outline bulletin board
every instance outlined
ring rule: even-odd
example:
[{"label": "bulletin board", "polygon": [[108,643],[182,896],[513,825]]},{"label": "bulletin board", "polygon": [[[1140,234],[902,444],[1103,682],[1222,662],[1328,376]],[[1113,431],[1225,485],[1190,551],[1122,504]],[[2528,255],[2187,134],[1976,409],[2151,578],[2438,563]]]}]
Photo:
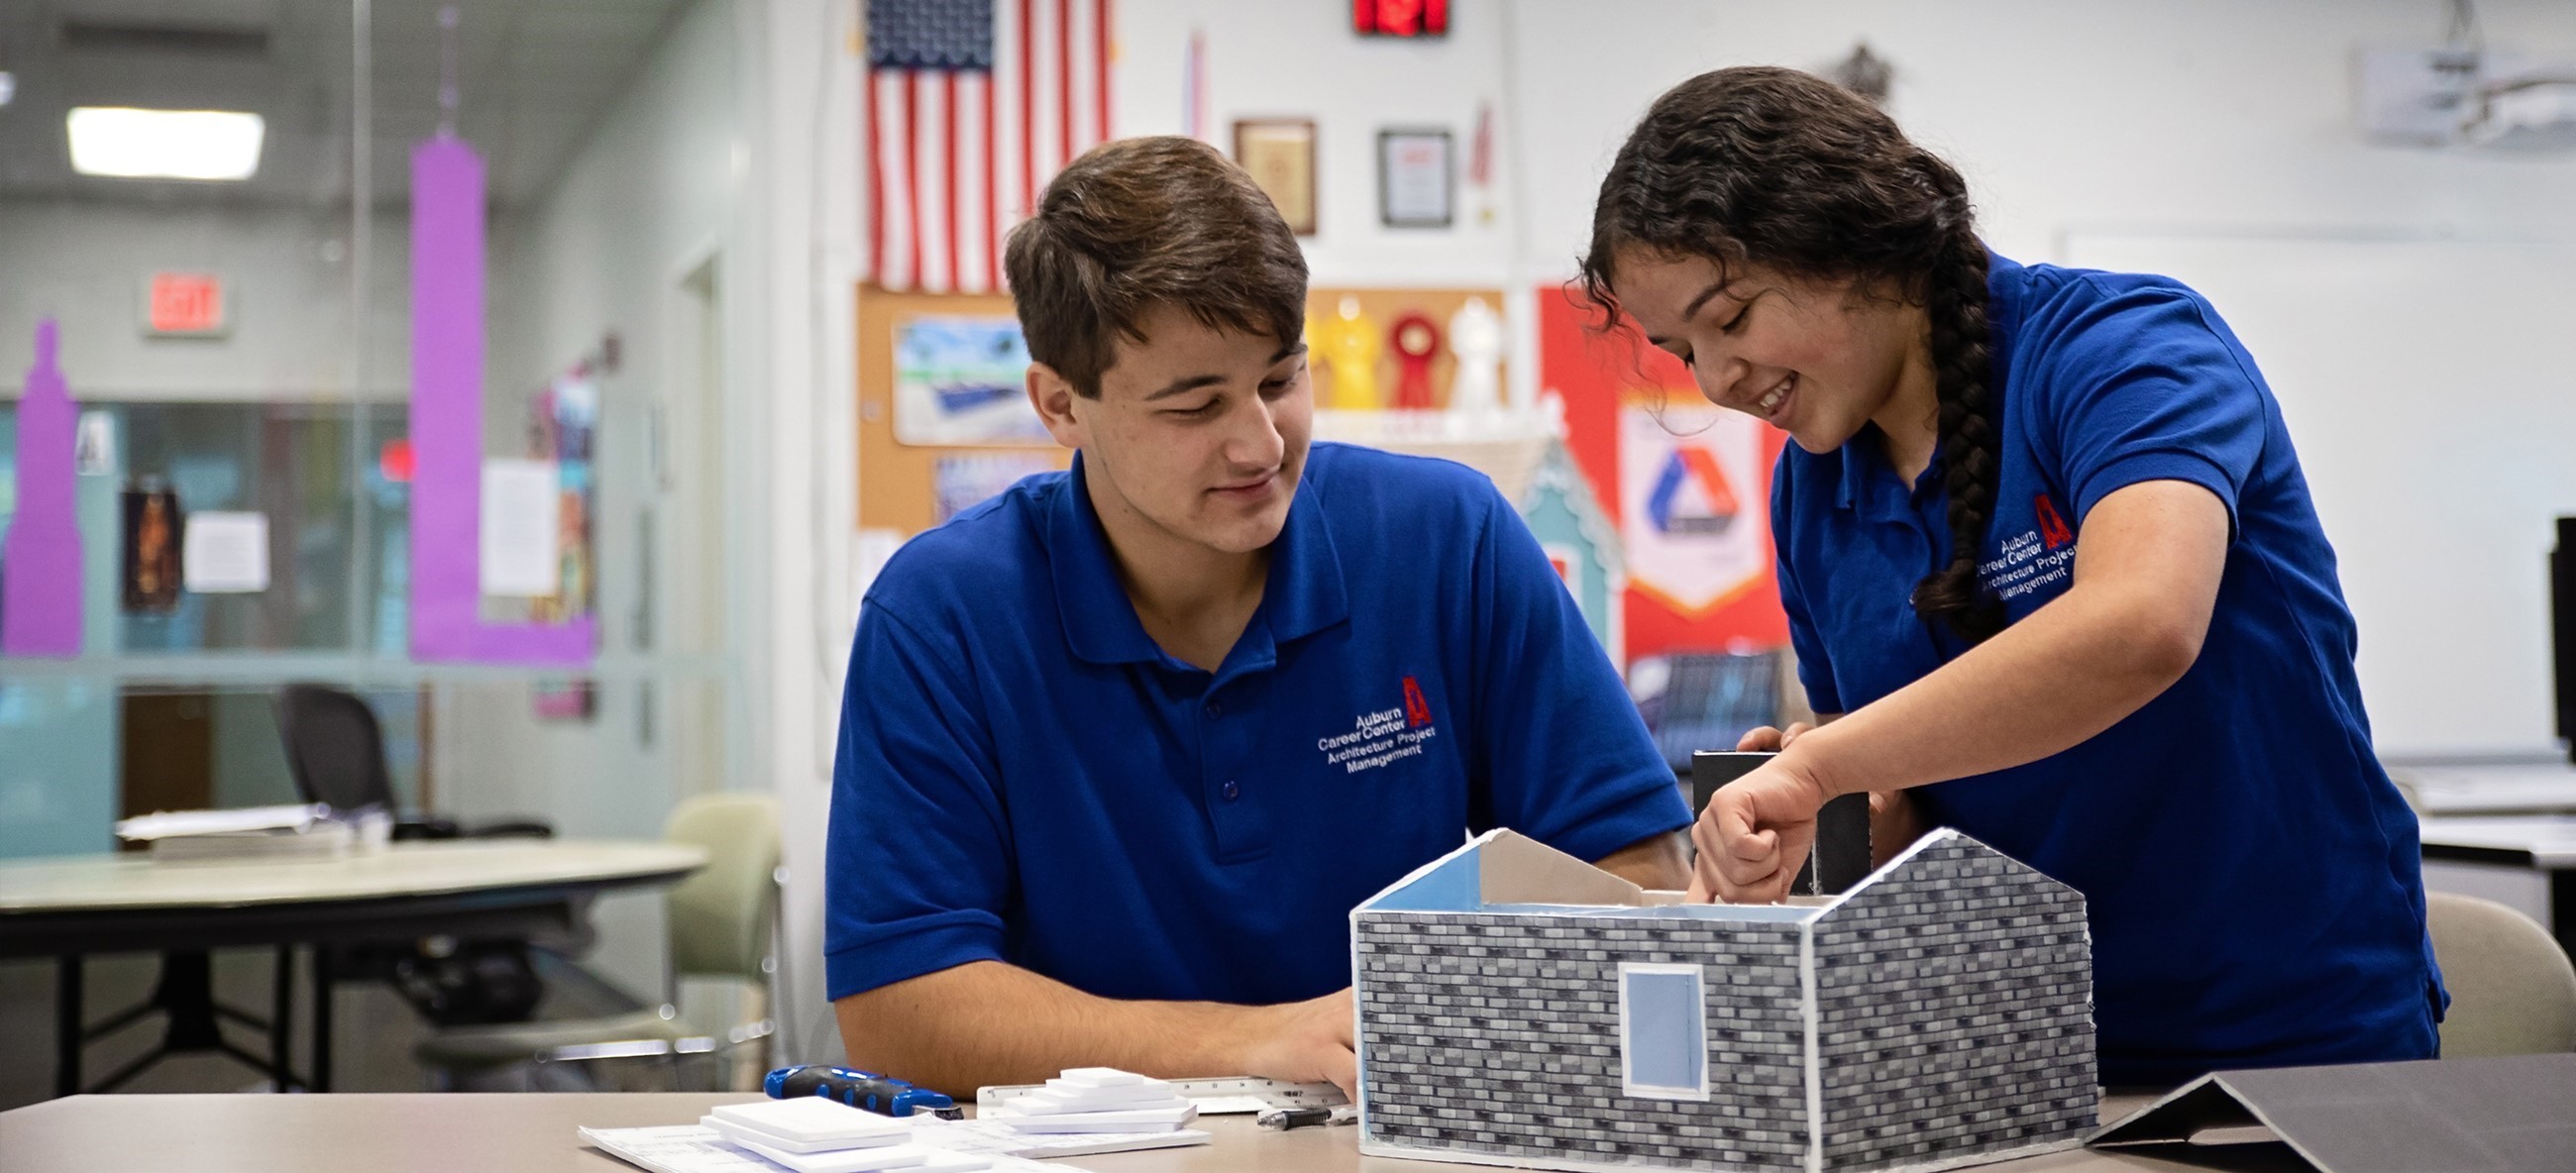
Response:
[{"label": "bulletin board", "polygon": [[[897,436],[898,340],[907,324],[923,318],[1007,317],[1014,311],[1008,294],[934,294],[888,291],[863,285],[856,299],[858,412],[857,518],[860,528],[893,530],[910,537],[938,523],[938,479],[942,461],[962,458],[1028,459],[1041,456],[1051,468],[1070,467],[1069,449],[1008,445],[928,445],[903,443]],[[1317,286],[1309,291],[1308,314],[1313,321],[1335,314],[1344,296],[1358,298],[1362,313],[1383,333],[1404,313],[1419,312],[1432,319],[1444,335],[1430,371],[1435,407],[1445,409],[1456,362],[1447,349],[1447,321],[1472,297],[1480,297],[1499,315],[1506,307],[1500,289],[1354,289]],[[1401,362],[1389,346],[1378,360],[1378,383],[1383,389],[1395,387]],[[1316,393],[1320,401],[1330,374],[1318,371]],[[1509,387],[1508,358],[1499,383]]]},{"label": "bulletin board", "polygon": [[[1472,297],[1481,298],[1498,316],[1506,311],[1504,296],[1500,289],[1413,289],[1310,287],[1307,311],[1309,322],[1320,322],[1335,315],[1344,296],[1357,298],[1363,317],[1374,323],[1382,336],[1399,317],[1409,312],[1419,312],[1430,318],[1442,333],[1441,345],[1431,365],[1434,410],[1446,408],[1455,365],[1447,336],[1449,319]],[[1391,393],[1399,374],[1399,360],[1390,345],[1382,351],[1378,364],[1378,385]],[[1317,357],[1314,390],[1318,406],[1328,402],[1330,374]],[[1506,356],[1498,382],[1503,389],[1511,387],[1509,361]]]},{"label": "bulletin board", "polygon": [[904,444],[896,436],[897,339],[908,321],[929,317],[1007,317],[1014,311],[1008,294],[952,294],[898,293],[863,285],[856,300],[858,355],[857,519],[861,529],[893,529],[908,537],[933,527],[938,519],[937,483],[942,460],[976,456],[1039,460],[1054,468],[1070,467],[1071,451],[1055,447]]}]

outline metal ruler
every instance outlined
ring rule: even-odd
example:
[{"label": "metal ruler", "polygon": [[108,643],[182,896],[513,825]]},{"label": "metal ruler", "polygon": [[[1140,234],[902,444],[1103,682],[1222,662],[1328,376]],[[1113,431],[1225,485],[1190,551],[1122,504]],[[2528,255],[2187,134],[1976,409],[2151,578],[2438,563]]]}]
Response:
[{"label": "metal ruler", "polygon": [[[1168,1080],[1179,1094],[1192,1101],[1203,1115],[1253,1113],[1274,1108],[1339,1106],[1348,1102],[1337,1087],[1329,1083],[1297,1083],[1254,1077],[1216,1077]],[[1041,1085],[988,1086],[977,1090],[978,1113],[999,1107],[1005,1099],[1038,1090]]]}]

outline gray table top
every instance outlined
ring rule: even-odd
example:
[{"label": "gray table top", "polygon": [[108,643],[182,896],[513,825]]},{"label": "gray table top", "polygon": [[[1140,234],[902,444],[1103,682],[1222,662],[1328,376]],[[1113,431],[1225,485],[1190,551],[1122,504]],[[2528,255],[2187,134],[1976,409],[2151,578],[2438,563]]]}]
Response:
[{"label": "gray table top", "polygon": [[2428,846],[2462,847],[2529,853],[2531,867],[2547,870],[2576,868],[2576,815],[2530,814],[2481,816],[2431,816],[2420,819],[2420,838]]},{"label": "gray table top", "polygon": [[[637,1127],[694,1123],[711,1105],[758,1099],[750,1094],[514,1094],[154,1095],[77,1096],[0,1113],[0,1168],[58,1173],[132,1173],[136,1170],[186,1169],[196,1173],[296,1173],[303,1170],[365,1169],[372,1173],[632,1173],[633,1167],[583,1144],[578,1127]],[[1247,1115],[1202,1118],[1213,1144],[1189,1148],[1071,1158],[1063,1164],[1098,1173],[1431,1173],[1473,1167],[1359,1156],[1354,1128],[1311,1128],[1276,1134],[1256,1128]],[[1987,1166],[1998,1171],[2169,1170],[2190,1168],[2152,1159],[2072,1150]],[[2142,1097],[2112,1097],[2103,1105],[2107,1117],[2121,1116],[2145,1102]]]},{"label": "gray table top", "polygon": [[139,853],[64,857],[0,863],[0,918],[15,913],[53,913],[140,909],[220,908],[365,899],[681,875],[704,865],[707,854],[699,848],[652,841],[497,839],[399,843],[334,859],[290,862],[154,863]]},{"label": "gray table top", "polygon": [[2424,815],[2451,816],[2576,811],[2576,765],[2563,758],[2548,761],[2445,764],[2388,764],[2389,775],[2408,791],[2411,803]]}]

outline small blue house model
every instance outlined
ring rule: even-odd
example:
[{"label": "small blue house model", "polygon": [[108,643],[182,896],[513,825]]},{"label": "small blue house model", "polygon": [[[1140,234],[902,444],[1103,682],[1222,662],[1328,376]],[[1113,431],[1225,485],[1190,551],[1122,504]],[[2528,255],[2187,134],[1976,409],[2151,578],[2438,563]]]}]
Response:
[{"label": "small blue house model", "polygon": [[1515,505],[1563,577],[1590,629],[1614,662],[1624,664],[1624,595],[1627,587],[1623,544],[1616,527],[1601,506],[1589,482],[1573,460],[1560,430],[1547,438],[1537,467]]},{"label": "small blue house model", "polygon": [[1566,1170],[1933,1170],[2074,1146],[2097,1122],[2088,925],[2080,893],[1947,828],[1930,834],[1846,893],[1779,905],[1684,905],[1506,830],[1490,832],[1365,902],[1352,913],[1362,1153],[1373,1155]]}]

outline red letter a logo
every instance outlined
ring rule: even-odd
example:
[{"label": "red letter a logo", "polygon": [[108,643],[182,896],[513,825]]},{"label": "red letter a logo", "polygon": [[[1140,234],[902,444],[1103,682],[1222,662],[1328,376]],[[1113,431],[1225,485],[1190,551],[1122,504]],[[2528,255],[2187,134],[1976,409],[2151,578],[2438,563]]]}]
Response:
[{"label": "red letter a logo", "polygon": [[2045,492],[2035,496],[2034,506],[2041,535],[2047,549],[2054,550],[2074,539],[2073,534],[2051,499]]}]

